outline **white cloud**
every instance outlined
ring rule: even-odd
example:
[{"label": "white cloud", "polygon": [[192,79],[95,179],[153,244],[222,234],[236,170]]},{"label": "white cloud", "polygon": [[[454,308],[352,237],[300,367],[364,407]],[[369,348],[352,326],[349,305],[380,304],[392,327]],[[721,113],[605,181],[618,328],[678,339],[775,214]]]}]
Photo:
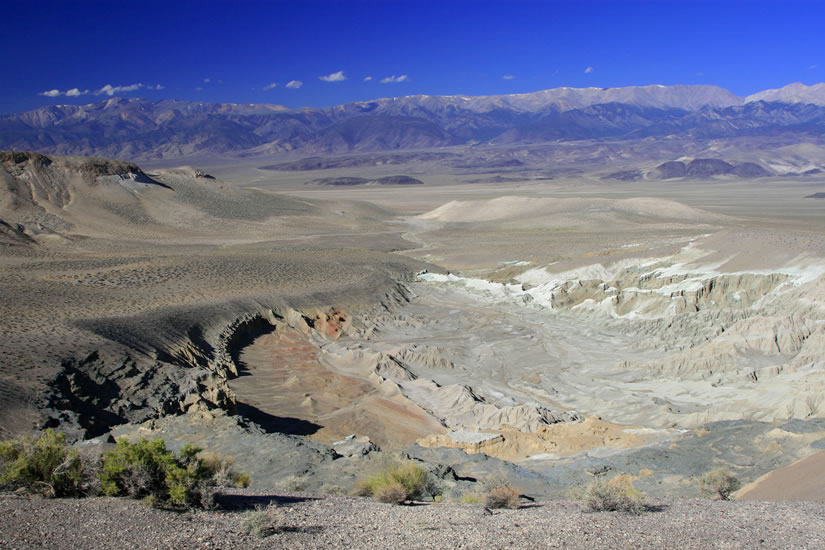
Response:
[{"label": "white cloud", "polygon": [[195,91],[199,91],[197,92],[203,91],[204,88],[199,86],[197,87],[195,87]]},{"label": "white cloud", "polygon": [[592,66],[589,66],[583,71],[588,74],[593,72],[593,70],[594,70]]},{"label": "white cloud", "polygon": [[374,78],[372,76],[368,76],[363,79],[365,81],[370,81]]},{"label": "white cloud", "polygon": [[303,84],[303,82],[298,80],[293,80],[288,82],[285,86],[287,88],[296,89],[300,88]]},{"label": "white cloud", "polygon": [[278,86],[278,84],[273,82],[273,83],[268,84],[263,87],[263,90],[267,91],[272,89]]},{"label": "white cloud", "polygon": [[343,81],[347,79],[343,71],[337,71],[339,72],[332,73],[328,75],[317,77],[321,80],[327,82],[336,82]]},{"label": "white cloud", "polygon": [[380,82],[383,84],[390,83],[398,83],[406,81],[408,79],[408,75],[401,75],[396,77],[395,75],[391,75],[382,79]]},{"label": "white cloud", "polygon": [[203,81],[205,83],[210,83],[211,81],[211,79],[209,78],[204,78]]},{"label": "white cloud", "polygon": [[38,95],[49,97],[67,96],[68,97],[77,97],[88,94],[112,96],[116,94],[132,92],[142,89],[151,90],[162,90],[166,87],[160,84],[152,85],[145,85],[141,83],[122,86],[113,86],[108,84],[93,92],[87,89],[82,90],[77,87],[63,91],[56,89],[40,92]]},{"label": "white cloud", "polygon": [[514,75],[510,75],[508,74],[509,75],[504,75],[503,74],[502,79],[507,80],[512,80],[515,78]]},{"label": "white cloud", "polygon": [[817,65],[815,64],[808,66],[809,71],[810,70],[812,70],[817,69]]},{"label": "white cloud", "polygon": [[100,89],[94,92],[94,95],[105,95],[112,96],[116,94],[136,91],[144,87],[144,86],[141,82],[136,84],[121,86],[112,86],[108,84],[104,86]]}]

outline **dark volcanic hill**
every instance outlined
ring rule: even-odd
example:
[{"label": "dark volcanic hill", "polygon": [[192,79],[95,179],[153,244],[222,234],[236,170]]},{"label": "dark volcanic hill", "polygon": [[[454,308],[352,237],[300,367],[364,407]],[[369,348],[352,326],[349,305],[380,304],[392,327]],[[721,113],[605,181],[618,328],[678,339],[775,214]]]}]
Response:
[{"label": "dark volcanic hill", "polygon": [[304,182],[308,185],[337,186],[351,186],[375,184],[382,185],[420,185],[424,183],[420,180],[406,175],[394,175],[392,176],[387,176],[376,179],[371,179],[359,177],[340,177],[322,178]]},{"label": "dark volcanic hill", "polygon": [[513,145],[601,139],[626,140],[665,138],[707,139],[794,135],[819,137],[825,135],[825,105],[820,88],[796,84],[779,90],[769,90],[744,99],[715,86],[652,86],[617,88],[561,88],[531,93],[494,96],[413,96],[356,102],[328,108],[289,109],[279,105],[222,104],[114,98],[94,104],[49,106],[25,113],[0,117],[0,149],[34,150],[67,155],[97,155],[134,158],[178,158],[201,154],[240,155],[269,155],[297,151],[305,155],[426,149],[467,144]]},{"label": "dark volcanic hill", "polygon": [[656,168],[656,175],[661,179],[679,178],[681,177],[704,178],[721,175],[731,175],[748,178],[770,176],[772,174],[759,165],[749,162],[735,165],[720,159],[704,158],[698,158],[688,162],[674,161],[665,162]]}]

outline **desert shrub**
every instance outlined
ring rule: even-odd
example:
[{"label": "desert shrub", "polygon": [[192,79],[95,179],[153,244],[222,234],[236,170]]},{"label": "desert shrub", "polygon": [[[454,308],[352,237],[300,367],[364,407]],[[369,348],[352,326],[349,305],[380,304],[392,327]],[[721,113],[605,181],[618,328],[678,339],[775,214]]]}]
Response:
[{"label": "desert shrub", "polygon": [[393,483],[388,485],[384,485],[377,488],[373,495],[374,498],[380,502],[394,504],[401,504],[407,500],[408,500],[408,493],[404,486],[399,483]]},{"label": "desert shrub", "polygon": [[479,504],[481,501],[481,496],[476,493],[463,493],[459,498],[459,502],[463,504]]},{"label": "desert shrub", "polygon": [[[379,494],[392,493],[395,497],[399,487],[403,492],[403,497],[398,502],[420,499],[427,495],[432,496],[437,492],[437,488],[428,470],[412,462],[404,462],[391,467],[384,471],[371,476],[359,482],[355,489],[354,494],[361,496],[371,496],[378,499]],[[383,491],[393,487],[392,491]]]},{"label": "desert shrub", "polygon": [[741,487],[739,480],[728,470],[722,468],[718,468],[706,473],[697,481],[700,491],[704,494],[720,500],[729,500],[731,495]]},{"label": "desert shrub", "polygon": [[272,518],[272,512],[277,506],[274,502],[270,502],[265,508],[259,505],[253,510],[246,512],[241,523],[241,531],[246,534],[259,538],[263,538],[272,534],[276,531]]},{"label": "desert shrub", "polygon": [[82,496],[95,493],[96,489],[94,481],[96,464],[78,451],[67,447],[64,435],[47,428],[37,439],[26,437],[8,440],[0,442],[0,485],[10,488],[30,490],[51,497]]},{"label": "desert shrub", "polygon": [[278,487],[286,491],[302,491],[306,489],[308,482],[306,478],[300,476],[292,475],[281,479],[278,483]]},{"label": "desert shrub", "polygon": [[520,495],[518,491],[508,486],[493,487],[484,495],[483,500],[484,506],[491,509],[506,508],[518,508],[520,499]]},{"label": "desert shrub", "polygon": [[[113,448],[103,454],[99,476],[103,493],[112,496],[127,496],[144,499],[155,506],[197,507],[212,508],[215,489],[220,480],[216,480],[215,461],[209,464],[199,456],[201,449],[190,445],[184,446],[177,456],[167,449],[162,438],[151,441],[141,440],[135,444],[122,440]],[[222,481],[249,477],[239,474],[220,470],[226,465],[221,461],[219,472]]]},{"label": "desert shrub", "polygon": [[636,514],[640,513],[645,509],[644,495],[634,487],[632,477],[626,474],[620,474],[609,480],[599,479],[591,483],[576,495],[587,511],[621,511]]},{"label": "desert shrub", "polygon": [[212,478],[217,486],[224,487],[246,488],[251,484],[251,478],[247,473],[233,470],[234,457],[230,456],[223,457],[217,453],[209,451],[203,451],[199,454],[199,458],[203,461],[204,466],[211,474]]}]

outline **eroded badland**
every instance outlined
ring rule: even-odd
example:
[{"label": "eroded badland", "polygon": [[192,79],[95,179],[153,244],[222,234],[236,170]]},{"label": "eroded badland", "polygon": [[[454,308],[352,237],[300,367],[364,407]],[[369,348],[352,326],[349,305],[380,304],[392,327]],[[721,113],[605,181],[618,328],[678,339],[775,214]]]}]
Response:
[{"label": "eroded badland", "polygon": [[722,464],[747,481],[819,452],[825,436],[825,201],[807,198],[825,186],[817,177],[742,178],[729,176],[625,181],[588,174],[546,174],[536,167],[457,169],[433,152],[404,159],[307,170],[262,168],[251,160],[171,168],[98,159],[3,152],[0,278],[3,344],[0,348],[0,426],[5,436],[51,425],[78,437],[163,435],[173,447],[190,441],[233,456],[260,486],[274,486],[295,475],[310,490],[335,485],[348,490],[358,475],[394,451],[449,468],[454,491],[487,476],[500,476],[532,496],[560,496],[595,473],[616,470],[637,476],[637,486],[653,494],[694,495],[693,477]]}]

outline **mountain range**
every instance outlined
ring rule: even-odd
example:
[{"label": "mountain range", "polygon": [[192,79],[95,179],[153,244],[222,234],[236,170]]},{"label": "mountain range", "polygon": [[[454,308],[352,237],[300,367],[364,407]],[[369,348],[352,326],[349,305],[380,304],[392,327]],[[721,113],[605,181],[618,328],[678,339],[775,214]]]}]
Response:
[{"label": "mountain range", "polygon": [[469,144],[514,145],[587,140],[629,140],[655,138],[717,139],[762,136],[825,136],[825,84],[806,86],[798,83],[741,98],[722,88],[708,85],[648,86],[613,88],[559,88],[523,94],[480,96],[436,96],[420,95],[353,102],[332,107],[291,109],[275,104],[218,104],[178,101],[113,98],[88,105],[57,105],[0,117],[0,149],[32,150],[67,155],[96,155],[133,159],[173,159],[205,154],[233,156],[281,156],[287,153],[312,154],[414,150]]}]

